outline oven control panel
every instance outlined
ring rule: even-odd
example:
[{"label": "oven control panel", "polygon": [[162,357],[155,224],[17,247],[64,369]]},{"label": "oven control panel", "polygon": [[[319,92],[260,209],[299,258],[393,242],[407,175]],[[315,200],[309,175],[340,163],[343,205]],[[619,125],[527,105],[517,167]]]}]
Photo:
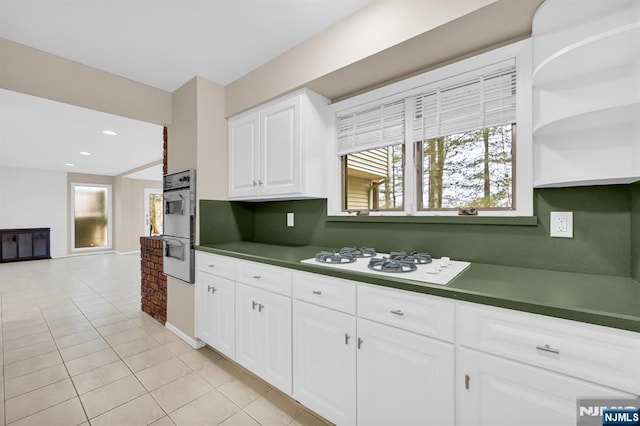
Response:
[{"label": "oven control panel", "polygon": [[190,188],[190,186],[195,184],[195,170],[186,170],[178,173],[168,174],[163,177],[163,187],[164,191],[186,188]]}]

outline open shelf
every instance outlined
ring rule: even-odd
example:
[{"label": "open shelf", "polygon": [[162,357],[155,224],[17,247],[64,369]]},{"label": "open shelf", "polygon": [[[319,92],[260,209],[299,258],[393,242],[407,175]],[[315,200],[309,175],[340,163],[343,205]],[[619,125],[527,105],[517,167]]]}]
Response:
[{"label": "open shelf", "polygon": [[616,175],[610,175],[606,177],[582,176],[566,176],[536,181],[534,181],[534,188],[555,188],[564,187],[587,186],[605,185],[624,184],[628,184],[640,181],[640,171],[636,170],[637,171],[630,171],[617,173]]},{"label": "open shelf", "polygon": [[534,137],[541,137],[581,130],[608,127],[630,123],[638,120],[640,116],[640,101],[628,103],[629,104],[610,106],[581,112],[538,125],[533,130]]},{"label": "open shelf", "polygon": [[583,75],[617,67],[637,61],[640,56],[640,21],[589,37],[559,50],[541,62],[535,69],[533,73],[533,87],[549,84]]},{"label": "open shelf", "polygon": [[608,0],[605,2],[585,2],[585,0],[565,0],[558,2],[552,2],[546,1],[539,7],[534,16],[533,23],[533,33],[538,34],[558,29],[563,27],[575,25],[594,19],[605,13],[609,13],[613,9],[625,9],[630,7],[635,0]]}]

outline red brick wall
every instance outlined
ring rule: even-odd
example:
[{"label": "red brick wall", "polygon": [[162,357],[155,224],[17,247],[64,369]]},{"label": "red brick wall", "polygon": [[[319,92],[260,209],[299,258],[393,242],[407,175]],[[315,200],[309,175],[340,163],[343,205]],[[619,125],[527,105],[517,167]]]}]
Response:
[{"label": "red brick wall", "polygon": [[168,165],[167,157],[168,155],[168,131],[166,125],[163,129],[163,175],[167,175]]},{"label": "red brick wall", "polygon": [[163,324],[166,322],[167,306],[167,278],[163,271],[163,242],[160,238],[140,237],[141,251],[141,309]]}]

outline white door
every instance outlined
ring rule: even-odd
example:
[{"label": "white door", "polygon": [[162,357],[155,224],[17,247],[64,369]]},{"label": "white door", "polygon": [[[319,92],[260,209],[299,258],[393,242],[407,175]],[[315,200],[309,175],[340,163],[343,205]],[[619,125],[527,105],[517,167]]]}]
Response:
[{"label": "white door", "polygon": [[211,276],[212,280],[207,280],[206,285],[206,290],[210,300],[209,307],[212,311],[209,315],[212,329],[212,333],[210,345],[233,360],[235,356],[235,286],[233,281],[225,278],[215,276]]},{"label": "white door", "polygon": [[144,233],[141,235],[150,236],[157,236],[163,234],[163,206],[162,189],[158,188],[144,188]]},{"label": "white door", "polygon": [[293,356],[294,379],[293,394],[294,398],[335,424],[344,425],[356,425],[356,351],[355,320],[354,316],[295,300],[293,304],[293,337],[294,341]]},{"label": "white door", "polygon": [[235,311],[236,319],[235,325],[236,343],[236,355],[235,360],[243,366],[258,375],[261,375],[261,367],[263,364],[263,330],[262,317],[259,311],[259,290],[254,288],[240,283],[235,283],[235,295],[236,307]]},{"label": "white door", "polygon": [[300,124],[300,97],[296,96],[265,109],[260,113],[261,159],[261,168],[260,191],[261,195],[300,193],[301,187],[300,173],[301,169]]},{"label": "white door", "polygon": [[262,333],[264,348],[262,377],[271,384],[286,393],[291,395],[292,381],[292,351],[291,298],[264,291],[260,291],[258,311],[260,316],[260,324],[263,328]]},{"label": "white door", "polygon": [[577,397],[630,397],[630,395],[560,374],[464,348],[459,348],[457,385],[458,393],[458,424],[462,426],[511,426],[515,425],[528,426],[550,425],[559,426],[576,426]]},{"label": "white door", "polygon": [[258,114],[256,113],[235,120],[229,121],[229,193],[229,197],[236,197],[256,195],[259,189],[258,183],[262,182],[259,176],[259,169],[260,147]]},{"label": "white door", "polygon": [[358,319],[357,389],[358,424],[369,426],[385,426],[392,425],[415,426],[435,425],[442,426],[454,424],[454,345],[419,335],[376,323],[363,319]]},{"label": "white door", "polygon": [[196,301],[197,305],[197,311],[196,336],[209,345],[213,346],[214,338],[214,296],[216,294],[211,292],[211,288],[216,286],[214,282],[216,277],[210,274],[197,272],[196,287],[197,297]]}]

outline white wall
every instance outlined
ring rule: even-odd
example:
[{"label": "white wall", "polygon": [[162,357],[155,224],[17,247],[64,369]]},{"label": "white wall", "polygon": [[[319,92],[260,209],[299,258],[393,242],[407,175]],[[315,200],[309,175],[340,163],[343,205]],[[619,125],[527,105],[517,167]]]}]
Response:
[{"label": "white wall", "polygon": [[61,257],[67,255],[67,173],[0,166],[0,228],[26,228],[47,227],[51,228],[51,257]]}]

